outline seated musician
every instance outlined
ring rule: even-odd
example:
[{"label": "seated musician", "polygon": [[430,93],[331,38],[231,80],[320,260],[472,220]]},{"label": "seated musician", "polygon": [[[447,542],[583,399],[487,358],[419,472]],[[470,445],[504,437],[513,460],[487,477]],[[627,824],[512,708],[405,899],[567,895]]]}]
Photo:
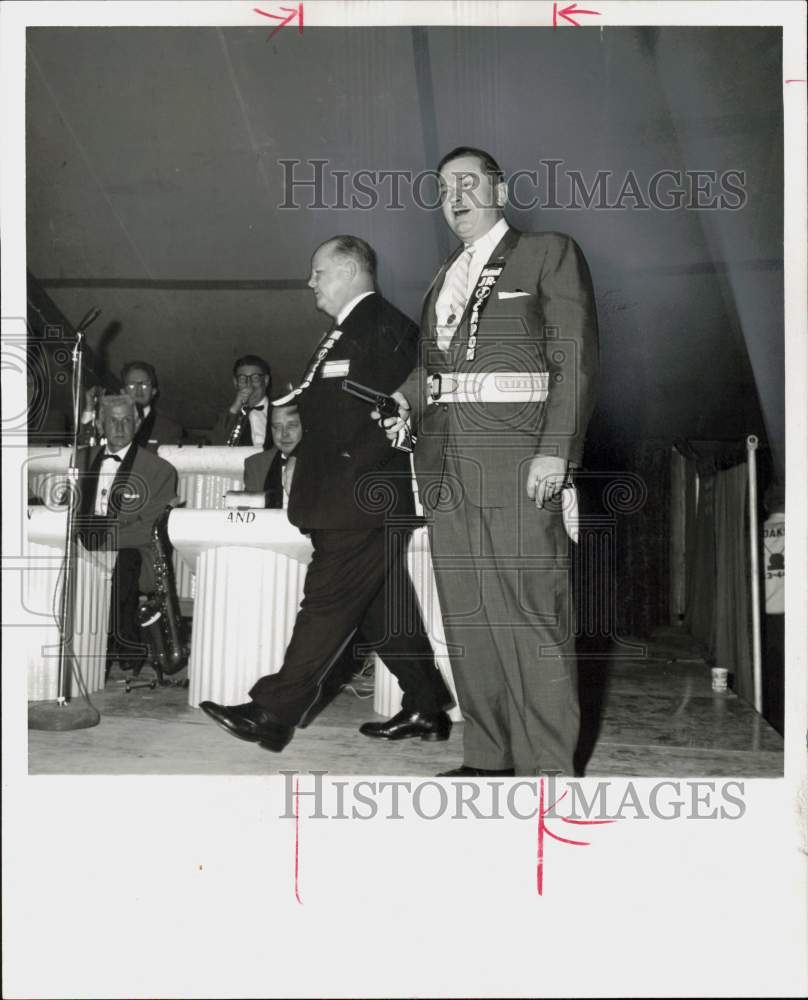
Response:
[{"label": "seated musician", "polygon": [[293,453],[302,436],[302,427],[296,403],[283,406],[272,406],[270,416],[271,448],[249,457],[244,462],[244,482],[246,493],[265,493],[267,508],[287,508],[289,494],[295,461]]},{"label": "seated musician", "polygon": [[107,650],[107,675],[114,659],[125,669],[140,668],[147,650],[141,641],[138,614],[138,594],[151,592],[155,587],[152,556],[152,529],[156,520],[177,497],[177,474],[175,468],[135,440],[141,421],[135,402],[130,395],[106,395],[100,399],[98,430],[106,446],[80,449],[77,506],[77,529],[79,538],[88,549],[111,548],[118,552],[113,575]]},{"label": "seated musician", "polygon": [[268,449],[272,447],[271,435],[267,432],[270,403],[268,397],[271,387],[271,371],[267,361],[256,355],[246,355],[236,360],[233,369],[233,383],[236,393],[230,408],[220,416],[211,433],[211,440],[214,445],[253,446]]},{"label": "seated musician", "polygon": [[[159,388],[156,370],[150,363],[142,361],[131,361],[123,366],[120,377],[123,384],[123,392],[131,397],[135,402],[141,421],[134,442],[155,452],[160,445],[174,445],[186,440],[187,434],[181,424],[163,412],[157,405]],[[80,443],[88,444],[94,428],[95,413],[99,398],[104,395],[101,387],[92,387],[85,393],[85,407],[81,417]]]}]

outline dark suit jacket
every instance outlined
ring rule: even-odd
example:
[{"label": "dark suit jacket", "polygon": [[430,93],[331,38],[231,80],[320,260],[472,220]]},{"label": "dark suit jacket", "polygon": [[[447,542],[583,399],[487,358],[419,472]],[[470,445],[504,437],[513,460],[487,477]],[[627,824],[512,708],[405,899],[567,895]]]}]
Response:
[{"label": "dark suit jacket", "polygon": [[159,411],[153,404],[149,413],[144,419],[135,437],[135,442],[154,451],[161,445],[175,445],[185,440],[187,435],[185,430],[178,422]]},{"label": "dark suit jacket", "polygon": [[[471,298],[447,353],[437,349],[435,305],[448,268],[462,250],[462,246],[444,262],[427,293],[422,312],[419,366],[400,388],[409,401],[418,441],[415,451],[415,467],[424,504],[428,507],[440,483],[447,487],[456,476],[471,501],[486,506],[510,506],[524,486],[527,462],[537,454],[557,455],[580,464],[586,428],[594,406],[598,363],[596,311],[590,275],[581,251],[572,239],[559,233],[521,233],[510,228],[488,260],[505,264],[481,315],[475,359],[466,362]],[[436,372],[498,371],[548,372],[548,399],[544,402],[512,403],[507,402],[428,404],[427,375]]]},{"label": "dark suit jacket", "polygon": [[413,512],[412,485],[408,455],[392,448],[381,428],[369,418],[372,407],[340,389],[345,377],[383,392],[393,392],[412,368],[417,356],[417,326],[376,292],[359,302],[339,328],[344,332],[325,359],[329,365],[343,360],[343,374],[324,378],[322,365],[310,387],[297,398],[304,434],[295,451],[296,463],[288,510],[289,520],[303,530],[330,529],[362,530],[381,527],[389,515],[407,515]]},{"label": "dark suit jacket", "polygon": [[244,463],[244,479],[245,491],[249,493],[266,493],[267,508],[283,508],[283,493],[281,459],[281,451],[272,445],[268,450],[249,456]]},{"label": "dark suit jacket", "polygon": [[173,466],[155,454],[133,442],[115,477],[110,492],[109,511],[107,517],[96,517],[93,513],[102,448],[80,449],[78,456],[79,472],[78,487],[79,537],[92,548],[103,536],[107,544],[117,548],[139,548],[145,556],[141,573],[141,590],[151,590],[151,531],[156,519],[177,496],[177,473]]}]

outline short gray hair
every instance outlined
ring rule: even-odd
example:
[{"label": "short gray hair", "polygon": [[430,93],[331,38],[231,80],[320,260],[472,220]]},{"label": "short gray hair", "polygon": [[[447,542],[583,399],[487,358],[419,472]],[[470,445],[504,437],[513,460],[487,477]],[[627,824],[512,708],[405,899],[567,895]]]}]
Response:
[{"label": "short gray hair", "polygon": [[129,396],[125,394],[119,394],[115,395],[105,395],[100,398],[99,409],[99,419],[103,420],[105,416],[105,412],[117,406],[125,406],[130,409],[132,415],[135,420],[138,416],[137,407],[133,399]]}]

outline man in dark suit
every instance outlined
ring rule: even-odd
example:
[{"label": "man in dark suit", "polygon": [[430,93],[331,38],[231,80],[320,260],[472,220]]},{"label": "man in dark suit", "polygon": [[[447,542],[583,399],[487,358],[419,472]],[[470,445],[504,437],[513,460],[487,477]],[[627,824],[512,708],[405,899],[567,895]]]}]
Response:
[{"label": "man in dark suit", "polygon": [[271,434],[267,431],[270,406],[268,397],[271,389],[271,370],[269,364],[259,356],[250,354],[237,359],[233,367],[233,383],[236,393],[229,409],[220,415],[211,433],[211,440],[214,445],[253,446],[268,449],[272,447]]},{"label": "man in dark suit", "polygon": [[306,725],[321,698],[323,684],[358,629],[394,673],[403,689],[403,711],[386,723],[365,723],[361,731],[370,738],[446,740],[451,724],[444,710],[452,699],[435,664],[406,567],[406,547],[412,526],[413,500],[408,455],[390,448],[383,431],[368,420],[368,406],[340,388],[346,378],[389,392],[410,372],[416,355],[417,327],[375,291],[376,254],[363,240],[344,235],[325,242],[313,255],[309,285],[314,292],[317,308],[335,320],[311,360],[299,387],[278,403],[297,400],[303,426],[288,510],[289,520],[311,536],[314,551],[307,574],[302,604],[280,672],[258,679],[246,704],[228,707],[206,702],[199,707],[233,735],[278,752],[287,744],[296,725]]},{"label": "man in dark suit", "polygon": [[[140,421],[134,440],[136,444],[154,451],[161,445],[175,445],[185,440],[187,436],[185,429],[175,420],[161,411],[157,405],[159,387],[156,369],[146,361],[131,361],[124,365],[121,371],[122,390],[135,401]],[[95,412],[100,400],[105,393],[101,386],[87,389],[79,437],[80,444],[88,444],[94,430]]]},{"label": "man in dark suit", "polygon": [[286,508],[295,464],[294,451],[303,435],[299,411],[295,402],[281,406],[272,406],[269,418],[272,445],[268,450],[249,456],[244,463],[244,483],[246,493],[265,493],[267,508]]},{"label": "man in dark suit", "polygon": [[124,392],[132,398],[136,404],[141,421],[134,440],[137,444],[155,451],[161,445],[175,445],[185,440],[186,436],[185,429],[176,421],[161,411],[156,404],[159,388],[156,369],[148,363],[140,361],[133,361],[125,364],[120,374]]},{"label": "man in dark suit", "polygon": [[464,764],[442,776],[572,774],[579,719],[568,545],[561,505],[575,498],[568,475],[581,462],[586,428],[593,408],[598,363],[595,304],[588,267],[576,243],[559,233],[522,233],[508,226],[502,213],[507,190],[500,167],[486,151],[461,146],[439,163],[444,218],[462,243],[443,264],[428,291],[423,307],[420,364],[396,393],[401,405],[399,417],[384,421],[392,438],[407,417],[416,433],[415,466],[421,498],[429,518],[434,566],[456,685],[464,721]]},{"label": "man in dark suit", "polygon": [[174,467],[135,441],[140,419],[135,403],[129,395],[103,396],[100,404],[99,431],[106,439],[106,447],[80,450],[80,468],[77,519],[78,536],[87,548],[110,547],[118,551],[112,583],[107,661],[118,660],[124,668],[137,666],[145,657],[137,615],[139,592],[148,593],[154,589],[151,531],[157,518],[177,496],[177,475]]}]

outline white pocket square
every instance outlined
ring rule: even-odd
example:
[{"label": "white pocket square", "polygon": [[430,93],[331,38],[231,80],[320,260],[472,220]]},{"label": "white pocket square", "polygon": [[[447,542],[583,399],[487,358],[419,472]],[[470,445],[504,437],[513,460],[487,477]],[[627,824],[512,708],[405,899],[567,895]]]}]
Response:
[{"label": "white pocket square", "polygon": [[522,297],[529,297],[532,293],[523,291],[514,291],[510,292],[502,291],[498,292],[498,299],[512,299]]}]

